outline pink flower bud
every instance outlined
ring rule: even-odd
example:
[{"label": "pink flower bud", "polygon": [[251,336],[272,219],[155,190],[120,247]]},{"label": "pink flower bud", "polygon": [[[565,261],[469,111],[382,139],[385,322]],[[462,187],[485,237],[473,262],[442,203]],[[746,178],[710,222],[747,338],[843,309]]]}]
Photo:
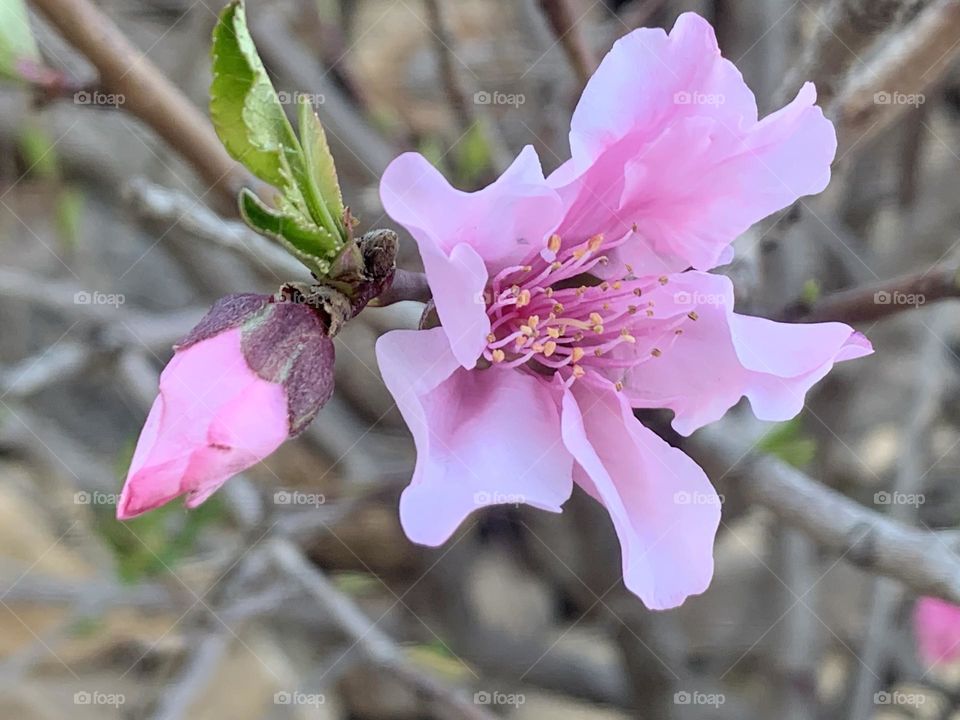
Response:
[{"label": "pink flower bud", "polygon": [[158,394],[139,438],[117,509],[118,519],[129,519],[186,493],[186,507],[196,507],[218,489],[227,479],[264,459],[287,439],[303,430],[333,393],[334,348],[323,315],[309,305],[281,300],[281,296],[242,294],[223,297],[175,349],[175,355],[161,375]]}]

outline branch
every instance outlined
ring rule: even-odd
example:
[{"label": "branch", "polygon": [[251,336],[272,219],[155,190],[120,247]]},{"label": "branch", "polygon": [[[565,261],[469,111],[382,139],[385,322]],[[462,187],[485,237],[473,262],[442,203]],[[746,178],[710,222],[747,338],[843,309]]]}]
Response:
[{"label": "branch", "polygon": [[940,300],[960,297],[960,263],[951,260],[937,265],[928,271],[911,273],[875,284],[856,288],[828,295],[810,304],[800,302],[786,308],[780,315],[786,320],[809,322],[840,321],[850,323],[873,321]]},{"label": "branch", "polygon": [[540,6],[556,38],[557,42],[561,44],[576,75],[581,88],[587,83],[597,65],[595,57],[577,27],[579,20],[574,20],[568,0],[539,0]]},{"label": "branch", "polygon": [[937,0],[886,42],[875,57],[860,71],[851,75],[828,108],[828,113],[838,124],[838,156],[842,156],[850,147],[876,135],[908,111],[924,101],[923,92],[938,81],[960,52],[960,2],[956,0]]},{"label": "branch", "polygon": [[772,457],[744,453],[715,427],[699,431],[693,445],[720,459],[731,468],[730,474],[748,499],[768,509],[785,522],[804,531],[822,546],[865,570],[898,580],[918,594],[930,595],[960,603],[960,555],[956,554],[956,535],[946,532],[932,533],[907,526],[867,508],[788,465]]},{"label": "branch", "polygon": [[121,103],[124,110],[137,117],[150,127],[187,161],[233,212],[237,213],[236,198],[241,187],[249,187],[262,192],[263,185],[227,154],[207,119],[161,72],[145,55],[133,47],[114,22],[88,0],[32,0],[34,4],[71,44],[96,67],[100,75],[100,86],[104,91],[121,96]]}]

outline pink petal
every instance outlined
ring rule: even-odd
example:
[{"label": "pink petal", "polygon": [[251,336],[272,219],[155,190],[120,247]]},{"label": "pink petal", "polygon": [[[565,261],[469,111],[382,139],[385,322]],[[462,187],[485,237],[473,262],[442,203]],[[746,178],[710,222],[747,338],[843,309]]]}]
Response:
[{"label": "pink petal", "polygon": [[713,544],[720,519],[720,500],[699,466],[681,451],[672,447],[635,419],[629,406],[609,383],[578,380],[564,396],[562,406],[562,429],[564,442],[578,463],[574,473],[574,480],[607,508],[621,543],[624,582],[650,609],[666,609],[678,606],[689,596],[703,592],[709,585],[713,571]]},{"label": "pink petal", "polygon": [[400,504],[401,523],[410,540],[433,547],[444,543],[471,512],[491,504],[527,504],[557,513],[572,490],[572,459],[560,441],[560,420],[555,395],[548,381],[517,370],[501,367],[469,372],[459,367],[441,327],[423,331],[392,331],[377,342],[378,362],[384,379],[415,439],[417,459],[412,482],[403,492]]},{"label": "pink petal", "polygon": [[931,597],[921,597],[916,603],[914,611],[914,629],[918,645],[917,650],[921,661],[929,666],[952,661],[960,657],[960,607],[942,599]]},{"label": "pink petal", "polygon": [[560,217],[561,203],[555,192],[547,186],[535,151],[528,145],[498,180],[480,191],[467,193],[453,188],[433,166],[419,154],[409,153],[400,156],[387,168],[381,182],[381,199],[388,214],[412,234],[418,245],[441,322],[448,328],[453,352],[464,367],[473,367],[485,343],[484,339],[490,328],[482,298],[489,277],[505,267],[521,263],[541,250]]},{"label": "pink petal", "polygon": [[758,418],[777,422],[793,417],[802,409],[806,392],[830,370],[834,363],[870,354],[873,350],[866,338],[842,323],[788,324],[733,313],[733,287],[726,277],[690,271],[668,277],[668,283],[649,295],[656,317],[671,317],[692,311],[697,319],[684,319],[680,334],[661,338],[659,357],[648,357],[624,376],[625,392],[633,407],[666,407],[674,410],[673,428],[685,435],[719,418],[745,395]]},{"label": "pink petal", "polygon": [[274,451],[289,435],[289,419],[286,397],[282,386],[261,379],[249,369],[240,349],[240,329],[233,329],[192,345],[176,353],[161,375],[159,395],[155,401],[139,439],[117,509],[118,518],[127,519],[163,504],[184,493],[188,494],[187,506],[194,507],[208,497],[231,476],[255,464]]},{"label": "pink petal", "polygon": [[600,232],[618,238],[635,226],[637,237],[615,251],[609,273],[619,273],[623,263],[630,263],[641,275],[680,271],[690,266],[705,270],[730,261],[729,244],[757,221],[795,201],[799,197],[820,192],[828,183],[837,140],[832,126],[817,107],[814,87],[807,83],[790,105],[758,122],[753,98],[736,69],[719,55],[712,29],[702,18],[689,14],[680,17],[669,37],[658,31],[635,31],[619,41],[601,65],[578,106],[571,134],[573,160],[548,178],[569,208],[559,234],[572,240]]}]

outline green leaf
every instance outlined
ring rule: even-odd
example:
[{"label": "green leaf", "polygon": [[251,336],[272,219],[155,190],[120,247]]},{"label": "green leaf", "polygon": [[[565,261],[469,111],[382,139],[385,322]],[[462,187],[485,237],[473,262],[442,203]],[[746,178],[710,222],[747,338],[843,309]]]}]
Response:
[{"label": "green leaf", "polygon": [[[299,109],[299,130],[307,166],[309,182],[313,191],[319,195],[320,203],[329,216],[322,224],[330,229],[342,234],[344,233],[343,218],[345,210],[335,165],[322,124],[307,98],[301,98]],[[328,222],[333,223],[331,228]]]},{"label": "green leaf", "polygon": [[0,74],[14,78],[20,78],[17,66],[18,61],[25,60],[40,62],[40,57],[35,39],[29,24],[27,10],[22,0],[0,0]]},{"label": "green leaf", "polygon": [[211,113],[216,131],[230,154],[254,174],[280,191],[275,208],[270,208],[248,190],[239,197],[242,216],[255,230],[278,241],[319,277],[330,271],[331,263],[350,237],[343,219],[344,207],[334,164],[320,121],[304,97],[299,106],[300,139],[295,134],[257,52],[246,23],[243,0],[233,0],[223,11],[213,35],[213,79],[211,87]]},{"label": "green leaf", "polygon": [[304,173],[302,150],[261,61],[247,27],[242,0],[233,0],[223,11],[213,33],[212,59],[213,63],[210,109],[215,129],[228,152],[259,178],[275,186],[299,208],[307,210],[295,178]]},{"label": "green leaf", "polygon": [[323,276],[330,270],[330,262],[337,254],[341,246],[339,239],[325,229],[305,222],[298,216],[269,208],[251,191],[245,188],[240,193],[239,204],[241,215],[247,224],[259,232],[277,241],[319,277]]},{"label": "green leaf", "polygon": [[817,279],[811,278],[806,280],[802,288],[801,297],[804,303],[808,305],[812,305],[818,301],[821,295],[821,289],[820,284]]},{"label": "green leaf", "polygon": [[775,456],[794,467],[802,468],[809,464],[816,455],[817,447],[816,441],[803,433],[801,422],[797,417],[792,420],[777,424],[761,438],[756,447],[762,451]]}]

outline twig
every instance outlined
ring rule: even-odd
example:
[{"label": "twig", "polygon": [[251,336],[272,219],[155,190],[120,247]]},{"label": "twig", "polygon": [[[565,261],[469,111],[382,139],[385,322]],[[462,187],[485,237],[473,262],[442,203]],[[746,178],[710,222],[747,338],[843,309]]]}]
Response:
[{"label": "twig", "polygon": [[373,301],[368,306],[373,307],[384,307],[398,302],[405,301],[427,302],[431,297],[431,292],[424,273],[397,269],[394,275],[391,285]]},{"label": "twig", "polygon": [[118,95],[123,109],[141,119],[189,162],[208,185],[216,190],[231,212],[237,212],[236,197],[241,187],[250,187],[260,192],[264,186],[227,154],[207,119],[160,71],[145,55],[134,48],[113,21],[88,0],[32,0],[34,4],[72,45],[78,49],[99,71],[101,87],[107,92]]},{"label": "twig", "polygon": [[862,145],[908,111],[926,100],[921,93],[938,81],[960,52],[960,3],[956,0],[937,0],[886,42],[881,50],[862,70],[851,75],[840,89],[834,102],[829,105],[828,112],[838,123],[838,156],[842,157],[853,144]]},{"label": "twig", "polygon": [[444,717],[466,720],[496,720],[494,716],[479,706],[468,702],[430,676],[414,667],[387,635],[377,628],[350,599],[336,588],[323,573],[305,558],[300,550],[288,541],[274,538],[271,542],[271,551],[279,567],[292,577],[296,578],[330,615],[343,631],[349,636],[368,659],[444,708]]},{"label": "twig", "polygon": [[832,100],[848,69],[856,63],[861,62],[860,57],[880,34],[890,29],[902,16],[910,3],[903,0],[832,0],[823,12],[823,17],[817,21],[814,37],[805,45],[805,52],[776,93],[777,106],[790,100],[804,81],[813,81],[816,85],[820,103],[825,104]]},{"label": "twig", "polygon": [[872,321],[940,300],[960,297],[960,262],[950,260],[939,264],[927,271],[908,274],[873,285],[855,288],[825,296],[811,304],[797,303],[785,309],[780,315],[786,320],[811,322],[840,321],[851,323]]},{"label": "twig", "polygon": [[917,593],[940,597],[960,604],[960,557],[956,552],[954,533],[930,533],[910,527],[869,509],[773,457],[749,454],[723,434],[722,423],[700,430],[692,445],[720,459],[730,468],[729,475],[751,501],[768,509],[783,521],[806,532],[819,544],[865,570],[898,580]]},{"label": "twig", "polygon": [[597,64],[595,57],[584,39],[577,26],[579,22],[574,20],[568,0],[539,0],[540,6],[556,38],[557,42],[561,44],[574,71],[581,87],[585,85],[591,76]]}]

